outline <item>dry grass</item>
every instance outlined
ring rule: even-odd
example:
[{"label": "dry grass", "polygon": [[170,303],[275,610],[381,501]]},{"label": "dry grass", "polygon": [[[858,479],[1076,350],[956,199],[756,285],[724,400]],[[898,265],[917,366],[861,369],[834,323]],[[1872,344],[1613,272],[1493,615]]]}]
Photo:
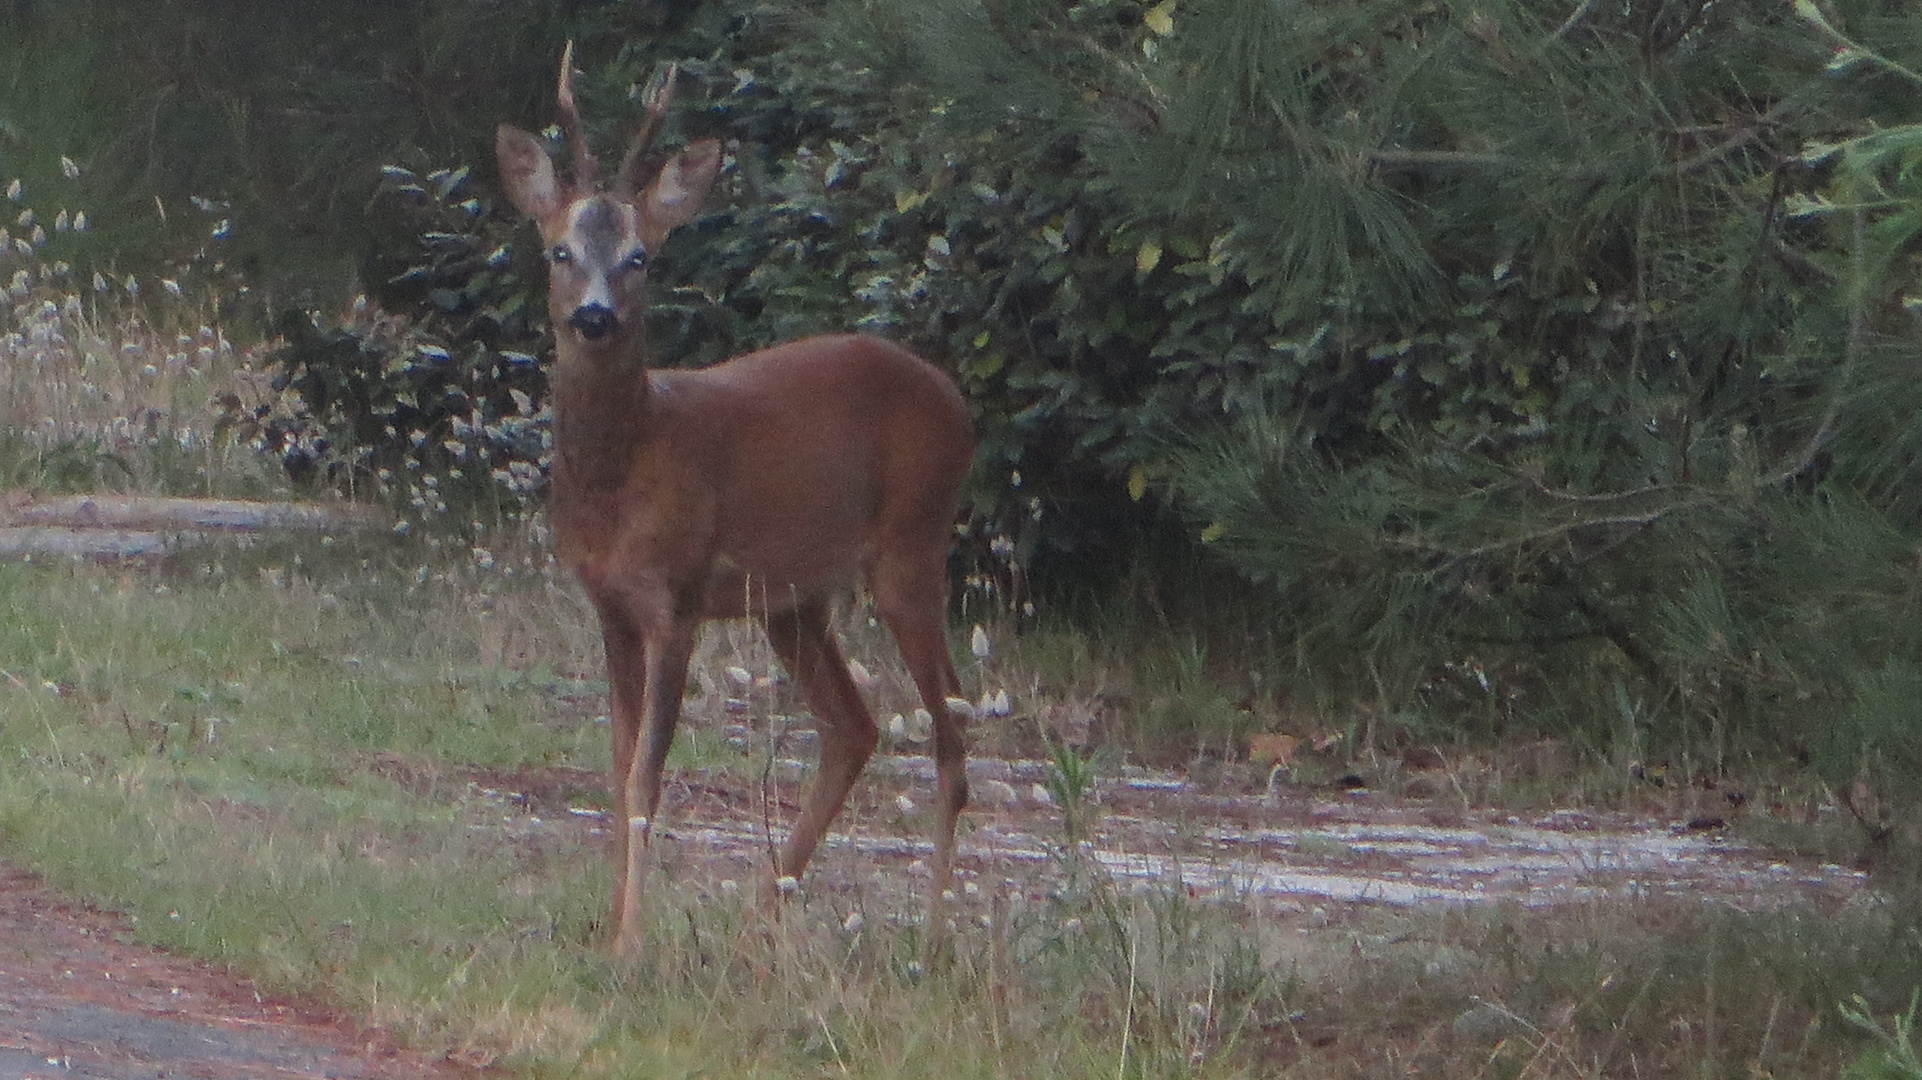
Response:
[{"label": "dry grass", "polygon": [[273,468],[249,447],[232,445],[215,429],[223,402],[244,409],[264,402],[270,391],[265,374],[256,368],[257,350],[238,347],[213,314],[214,300],[165,290],[144,299],[111,286],[97,289],[62,264],[34,262],[15,271],[10,288],[0,288],[0,435],[6,440],[0,458],[0,487],[106,488],[174,494],[269,494],[277,485]]}]

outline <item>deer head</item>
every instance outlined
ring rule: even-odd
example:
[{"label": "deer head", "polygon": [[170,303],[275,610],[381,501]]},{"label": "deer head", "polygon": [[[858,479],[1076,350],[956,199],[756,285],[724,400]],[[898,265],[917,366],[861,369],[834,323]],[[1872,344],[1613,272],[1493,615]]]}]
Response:
[{"label": "deer head", "polygon": [[636,341],[645,315],[645,286],[650,259],[670,231],[695,217],[720,168],[720,145],[716,139],[701,139],[665,161],[642,187],[650,146],[671,101],[676,71],[672,64],[652,82],[645,96],[647,114],[610,189],[596,180],[597,163],[588,146],[572,93],[571,42],[562,57],[557,96],[560,124],[570,143],[573,167],[572,180],[564,180],[538,137],[505,123],[497,129],[496,150],[509,200],[537,223],[549,266],[549,310],[559,344],[592,350],[623,348]]}]

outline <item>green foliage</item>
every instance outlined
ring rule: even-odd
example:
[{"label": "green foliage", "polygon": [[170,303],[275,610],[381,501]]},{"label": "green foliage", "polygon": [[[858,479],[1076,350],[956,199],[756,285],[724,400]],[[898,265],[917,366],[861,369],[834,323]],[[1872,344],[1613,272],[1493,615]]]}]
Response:
[{"label": "green foliage", "polygon": [[537,357],[545,325],[532,289],[537,271],[516,255],[512,223],[470,192],[465,169],[436,171],[423,176],[401,166],[388,166],[379,199],[384,210],[419,225],[411,260],[383,282],[380,295],[415,312],[413,319],[390,317],[362,297],[343,326],[325,327],[314,316],[289,312],[278,327],[282,342],[272,356],[280,398],[248,410],[231,408],[224,422],[275,450],[294,479],[311,480],[324,471],[335,483],[401,501],[412,513],[434,521],[457,509],[454,521],[464,529],[480,511],[514,520],[532,510],[546,460],[545,378]]},{"label": "green foliage", "polygon": [[73,3],[25,2],[0,8],[0,182],[16,174],[44,191],[60,154],[84,166],[87,201],[103,222],[87,263],[143,272],[175,254],[195,199],[226,204],[233,259],[273,303],[332,301],[346,292],[356,262],[385,222],[364,213],[380,165],[411,149],[442,160],[479,160],[499,119],[534,109],[542,83],[551,92],[554,59],[570,35],[609,51],[620,38],[655,35],[676,16],[674,2],[576,5],[420,3],[400,7],[377,0],[299,0],[267,6],[165,0],[131,7],[78,0]]},{"label": "green foliage", "polygon": [[1873,1016],[1866,1002],[1858,995],[1850,1004],[1841,1006],[1841,1015],[1846,1022],[1869,1035],[1878,1045],[1849,1067],[1844,1075],[1850,1080],[1922,1080],[1922,1057],[1912,1039],[1920,995],[1912,995],[1907,1012],[1893,1017],[1886,1028]]},{"label": "green foliage", "polygon": [[[1729,83],[1727,65],[1783,37],[1782,18],[1714,10],[1672,26],[1643,13],[1594,11],[1564,27],[1523,4],[1487,14],[1381,3],[1329,13],[1322,6],[1217,0],[1179,6],[1105,2],[982,6],[955,0],[909,20],[872,7],[844,15],[843,32],[926,88],[935,117],[906,148],[922,157],[896,183],[895,242],[862,292],[877,319],[954,364],[984,414],[983,471],[994,516],[1044,572],[1048,554],[1106,557],[1108,571],[1143,549],[1167,519],[1146,492],[1177,479],[1171,446],[1275,410],[1325,452],[1356,461],[1429,436],[1524,451],[1551,425],[1582,428],[1588,452],[1567,467],[1594,473],[1639,421],[1623,416],[1622,368],[1654,377],[1634,404],[1660,408],[1753,362],[1748,342],[1780,320],[1784,297],[1752,288],[1755,230],[1739,225],[1768,176],[1774,132],[1692,118],[1759,107]],[[1676,140],[1684,137],[1713,151],[1677,161]],[[1744,370],[1735,391],[1751,392],[1756,372]]]},{"label": "green foliage", "polygon": [[1064,856],[1071,859],[1077,857],[1079,846],[1087,835],[1086,819],[1090,813],[1088,806],[1094,787],[1094,769],[1092,760],[1064,743],[1055,742],[1049,745],[1049,764],[1044,783],[1053,803],[1061,808]]},{"label": "green foliage", "polygon": [[[1630,13],[1581,9],[1579,26],[1531,25],[1521,8],[1408,30],[1446,52],[1479,42],[1485,61],[1408,74],[1446,124],[1414,125],[1464,178],[1432,174],[1408,193],[1430,247],[1455,280],[1412,320],[1390,312],[1344,341],[1386,377],[1368,391],[1370,438],[1352,438],[1289,395],[1174,444],[1175,498],[1209,549],[1263,585],[1307,681],[1378,702],[1387,712],[1470,724],[1437,689],[1441,672],[1472,661],[1529,726],[1604,731],[1614,703],[1579,689],[1616,684],[1633,701],[1634,745],[1719,770],[1740,756],[1812,758],[1837,786],[1860,783],[1884,821],[1911,816],[1922,764],[1911,751],[1922,721],[1899,703],[1922,651],[1914,554],[1922,534],[1914,500],[1922,399],[1907,371],[1919,343],[1906,298],[1916,287],[1916,116],[1908,67],[1883,53],[1914,48],[1866,5],[1848,11],[1875,46],[1844,38],[1829,19],[1716,8],[1659,50]],[[1618,87],[1579,118],[1546,105],[1564,86]],[[1576,212],[1561,217],[1510,184],[1519,177]],[[1511,119],[1495,114],[1477,70],[1511,99]],[[1458,156],[1473,141],[1499,158],[1468,169]],[[1811,54],[1823,35],[1843,51],[1825,70]],[[1509,215],[1470,207],[1489,192],[1510,202]],[[1884,863],[1909,866],[1913,856],[1891,849]]]}]

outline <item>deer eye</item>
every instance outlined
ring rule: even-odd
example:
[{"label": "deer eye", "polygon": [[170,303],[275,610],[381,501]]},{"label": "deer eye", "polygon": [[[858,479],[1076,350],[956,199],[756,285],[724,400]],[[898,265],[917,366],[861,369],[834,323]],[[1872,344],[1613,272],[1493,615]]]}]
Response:
[{"label": "deer eye", "polygon": [[556,244],[549,252],[550,261],[556,263],[564,263],[572,261],[574,254],[563,244]]},{"label": "deer eye", "polygon": [[645,249],[637,249],[625,259],[625,265],[628,269],[636,271],[645,270],[649,262],[648,254]]}]

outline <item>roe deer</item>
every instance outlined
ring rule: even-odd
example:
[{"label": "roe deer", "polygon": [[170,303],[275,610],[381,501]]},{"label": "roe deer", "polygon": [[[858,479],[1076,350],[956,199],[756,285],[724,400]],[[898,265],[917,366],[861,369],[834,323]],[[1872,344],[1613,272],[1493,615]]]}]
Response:
[{"label": "roe deer", "polygon": [[962,694],[945,639],[948,556],[960,489],[975,446],[968,410],[952,380],[925,360],[880,338],[852,334],[810,337],[695,370],[651,370],[644,341],[648,261],[670,231],[694,217],[721,167],[721,147],[713,138],[696,141],[647,175],[644,159],[672,95],[673,69],[649,89],[646,118],[610,189],[600,187],[572,93],[571,44],[561,63],[557,111],[573,157],[572,181],[563,180],[539,139],[507,124],[498,128],[496,147],[507,195],[537,225],[549,265],[549,303],[557,354],[550,382],[555,421],[550,508],[559,557],[583,585],[599,618],[610,685],[616,882],[610,917],[616,955],[632,956],[641,944],[642,855],[657,808],[664,759],[678,723],[691,650],[703,619],[755,615],[819,722],[820,768],[775,867],[772,892],[800,874],[877,745],[878,728],[862,702],[829,624],[831,601],[863,578],[934,722],[938,796],[928,940],[940,939],[958,815],[967,801],[962,716],[948,703]]}]

